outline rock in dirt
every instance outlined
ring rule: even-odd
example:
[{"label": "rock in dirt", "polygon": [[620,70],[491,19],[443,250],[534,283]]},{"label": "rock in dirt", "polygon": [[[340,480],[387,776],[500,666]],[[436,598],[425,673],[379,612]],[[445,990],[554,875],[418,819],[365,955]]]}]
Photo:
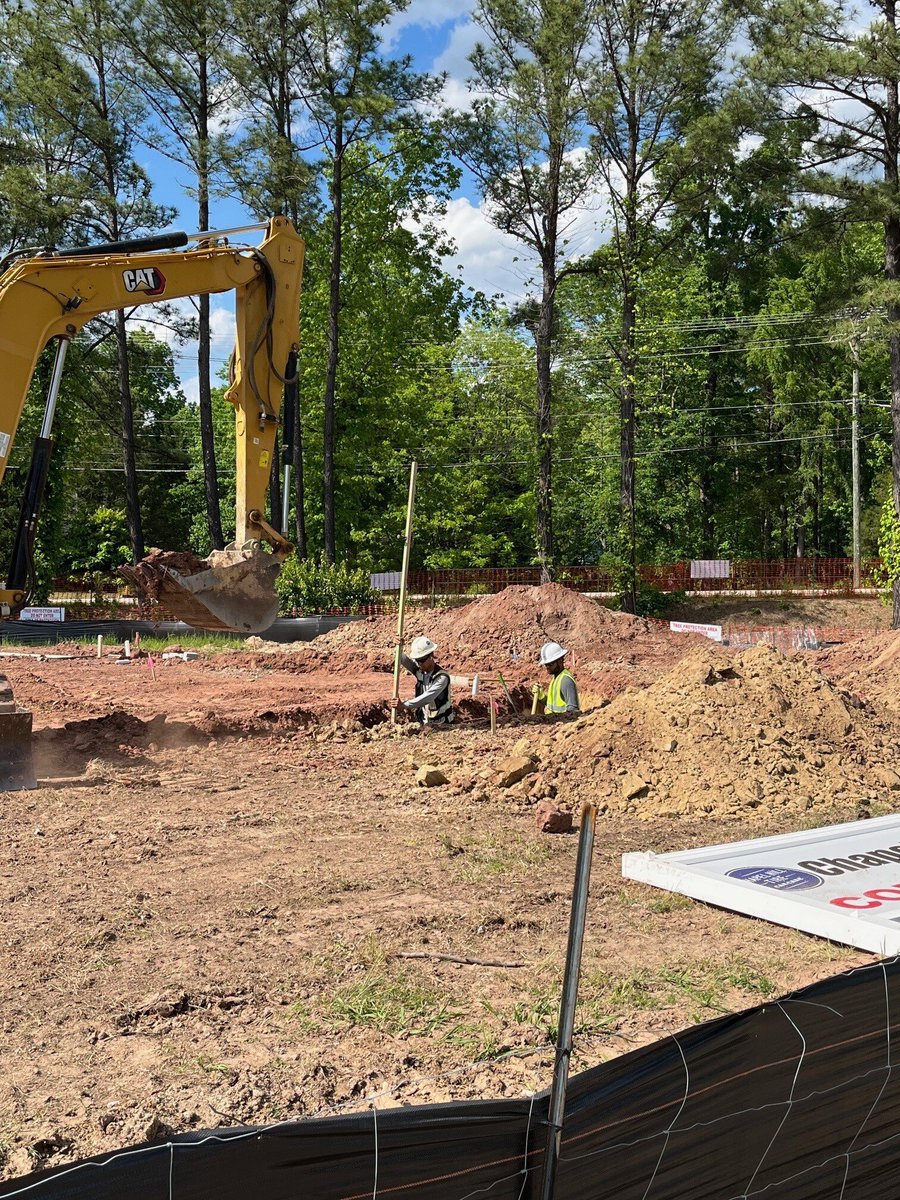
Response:
[{"label": "rock in dirt", "polygon": [[501,766],[498,781],[498,786],[508,788],[519,782],[527,776],[535,772],[537,768],[535,759],[524,756],[514,756],[509,759]]},{"label": "rock in dirt", "polygon": [[448,784],[449,780],[442,770],[436,767],[425,764],[420,766],[416,774],[416,784],[421,787],[425,787],[429,788]]},{"label": "rock in dirt", "polygon": [[643,795],[649,790],[649,785],[641,776],[634,773],[628,773],[621,779],[621,788],[622,794],[625,800],[631,800]]},{"label": "rock in dirt", "polygon": [[530,738],[524,737],[518,740],[514,745],[512,749],[512,756],[517,757],[528,758],[537,761],[538,755]]},{"label": "rock in dirt", "polygon": [[571,812],[563,811],[555,804],[548,800],[543,800],[535,810],[535,823],[539,832],[552,833],[562,833],[571,831],[573,820]]}]

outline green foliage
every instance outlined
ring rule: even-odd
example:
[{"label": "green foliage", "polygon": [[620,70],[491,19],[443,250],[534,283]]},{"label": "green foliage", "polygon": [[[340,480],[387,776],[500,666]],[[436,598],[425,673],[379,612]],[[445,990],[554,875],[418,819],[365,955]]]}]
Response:
[{"label": "green foliage", "polygon": [[86,540],[82,543],[85,552],[81,557],[74,556],[71,564],[74,569],[89,572],[110,572],[129,559],[130,551],[126,514],[124,509],[102,505],[87,515],[86,527],[83,531]]},{"label": "green foliage", "polygon": [[882,591],[889,591],[900,577],[900,522],[897,517],[892,495],[890,491],[882,506],[879,533],[879,543],[878,547],[881,563],[876,575],[876,584]]},{"label": "green foliage", "polygon": [[376,601],[379,595],[370,587],[369,573],[361,568],[352,568],[345,562],[329,564],[323,554],[322,558],[301,560],[294,555],[286,560],[276,581],[276,587],[283,612],[314,613],[326,612],[333,609],[356,611]]}]

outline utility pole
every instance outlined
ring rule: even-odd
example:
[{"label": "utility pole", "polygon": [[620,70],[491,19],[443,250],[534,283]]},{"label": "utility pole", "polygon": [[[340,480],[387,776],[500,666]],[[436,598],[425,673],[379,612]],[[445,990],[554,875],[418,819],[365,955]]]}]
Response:
[{"label": "utility pole", "polygon": [[859,410],[860,406],[859,383],[859,337],[855,332],[850,340],[851,351],[853,356],[852,395],[851,445],[852,463],[852,544],[853,566],[853,590],[857,593],[861,585],[861,570],[860,551],[861,539],[859,447]]}]

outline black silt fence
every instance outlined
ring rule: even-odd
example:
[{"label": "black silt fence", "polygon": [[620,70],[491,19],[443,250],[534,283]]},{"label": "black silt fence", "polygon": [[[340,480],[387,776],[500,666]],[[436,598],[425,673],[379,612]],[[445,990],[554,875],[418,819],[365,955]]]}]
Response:
[{"label": "black silt fence", "polygon": [[[758,1008],[700,1025],[571,1078],[556,1193],[557,1200],[884,1200],[900,1194],[900,1072],[893,1063],[900,1026],[900,968],[896,959],[845,973]],[[36,1200],[355,1200],[533,1200],[538,1195],[546,1134],[547,1094],[532,1099],[468,1102],[398,1109],[172,1137],[170,1142],[116,1152],[0,1185],[0,1197]]]}]

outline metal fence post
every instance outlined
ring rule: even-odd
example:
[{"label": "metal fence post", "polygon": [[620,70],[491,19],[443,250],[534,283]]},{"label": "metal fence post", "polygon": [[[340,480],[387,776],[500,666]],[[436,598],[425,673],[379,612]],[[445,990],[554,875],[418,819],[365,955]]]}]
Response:
[{"label": "metal fence post", "polygon": [[567,952],[558,1026],[556,1054],[548,1110],[548,1126],[540,1200],[553,1200],[561,1142],[568,1078],[571,1056],[589,887],[596,815],[596,805],[587,802],[582,810],[579,843],[569,928]]}]

